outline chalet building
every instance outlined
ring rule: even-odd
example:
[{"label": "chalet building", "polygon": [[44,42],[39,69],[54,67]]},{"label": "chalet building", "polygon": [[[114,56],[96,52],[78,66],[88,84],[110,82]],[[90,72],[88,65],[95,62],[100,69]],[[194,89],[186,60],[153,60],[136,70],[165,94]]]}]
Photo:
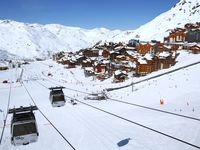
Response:
[{"label": "chalet building", "polygon": [[84,61],[82,60],[86,60],[88,58],[82,55],[77,55],[75,56],[77,60],[77,65],[82,65],[80,64]]},{"label": "chalet building", "polygon": [[87,59],[82,61],[81,64],[82,68],[89,67],[93,67],[93,61],[91,59],[87,58]]},{"label": "chalet building", "polygon": [[186,35],[185,31],[173,31],[175,32],[171,32],[168,37],[165,37],[164,39],[164,43],[172,43],[181,42],[185,42],[186,36]]},{"label": "chalet building", "polygon": [[102,56],[105,58],[110,58],[110,53],[108,49],[106,48],[105,48],[102,53]]},{"label": "chalet building", "polygon": [[188,31],[195,29],[196,29],[200,28],[200,23],[198,22],[195,24],[189,23],[185,24],[184,28]]},{"label": "chalet building", "polygon": [[190,43],[195,42],[200,42],[200,29],[195,29],[188,31],[186,35],[186,41]]},{"label": "chalet building", "polygon": [[118,51],[120,55],[126,55],[126,53],[127,49],[124,47],[118,50]]},{"label": "chalet building", "polygon": [[124,61],[124,63],[120,64],[119,69],[123,71],[130,72],[135,70],[136,66],[134,63],[128,61]]},{"label": "chalet building", "polygon": [[139,55],[140,56],[137,52],[133,51],[129,51],[131,50],[127,51],[126,58],[128,60],[133,63],[136,63],[138,59]]},{"label": "chalet building", "polygon": [[192,46],[188,49],[194,54],[200,54],[200,46],[196,45]]},{"label": "chalet building", "polygon": [[82,54],[87,57],[98,57],[99,55],[99,50],[96,50],[87,49],[83,50]]},{"label": "chalet building", "polygon": [[94,68],[92,67],[85,67],[84,69],[84,73],[85,77],[89,77],[94,75]]},{"label": "chalet building", "polygon": [[60,53],[53,54],[52,57],[54,61],[58,61],[59,60],[66,55],[65,54],[64,52],[58,52]]},{"label": "chalet building", "polygon": [[114,45],[114,49],[117,49],[124,46],[122,42],[120,42]]},{"label": "chalet building", "polygon": [[165,45],[164,47],[164,43],[157,42],[153,47],[153,53],[160,53],[161,52],[169,50],[168,49]]},{"label": "chalet building", "polygon": [[114,73],[114,80],[112,81],[116,82],[114,83],[121,82],[125,81],[126,77],[127,79],[127,75],[126,71],[116,70]]},{"label": "chalet building", "polygon": [[113,62],[111,62],[110,67],[111,70],[114,71],[120,69],[120,64]]},{"label": "chalet building", "polygon": [[70,60],[69,61],[68,57],[64,57],[59,60],[57,62],[63,65],[67,65],[68,64]]},{"label": "chalet building", "polygon": [[150,73],[154,71],[155,71],[168,68],[175,64],[175,60],[177,56],[177,54],[175,53],[173,54],[169,52],[165,51],[161,53],[159,53],[156,57],[155,55],[153,56],[150,54],[146,54],[144,58],[142,58],[138,59],[138,61],[136,67],[136,75],[142,76]]},{"label": "chalet building", "polygon": [[184,28],[188,31],[192,29],[195,29],[197,27],[195,25],[191,23],[186,23],[188,24],[185,24]]},{"label": "chalet building", "polygon": [[171,51],[177,51],[180,47],[180,45],[178,44],[173,44],[169,46],[171,47],[167,48]]},{"label": "chalet building", "polygon": [[121,61],[125,61],[126,60],[126,56],[124,55],[120,55],[116,56],[116,61],[119,61],[117,62]]},{"label": "chalet building", "polygon": [[65,68],[69,68],[67,69],[72,68],[76,68],[76,62],[70,60],[66,66],[65,64]]},{"label": "chalet building", "polygon": [[107,70],[107,68],[105,64],[103,64],[99,63],[95,65],[94,68],[95,73],[98,73],[105,74],[105,73]]},{"label": "chalet building", "polygon": [[169,68],[175,64],[175,60],[177,56],[177,55],[175,52],[174,54],[169,52],[165,52],[167,51],[161,53],[157,56],[158,58],[158,66],[157,70],[165,69]]},{"label": "chalet building", "polygon": [[136,75],[142,76],[147,74],[151,72],[152,72],[151,66],[152,66],[150,63],[149,65],[145,59],[139,59],[137,64],[136,67]]},{"label": "chalet building", "polygon": [[129,40],[127,46],[134,47],[135,47],[139,44],[139,40],[134,39],[130,39],[132,40]]},{"label": "chalet building", "polygon": [[140,44],[136,46],[136,50],[139,54],[144,55],[149,52],[153,50],[153,45],[149,44],[151,43],[147,43],[145,44]]},{"label": "chalet building", "polygon": [[115,60],[118,55],[120,55],[120,53],[116,51],[111,51],[110,54],[110,60],[113,61]]}]

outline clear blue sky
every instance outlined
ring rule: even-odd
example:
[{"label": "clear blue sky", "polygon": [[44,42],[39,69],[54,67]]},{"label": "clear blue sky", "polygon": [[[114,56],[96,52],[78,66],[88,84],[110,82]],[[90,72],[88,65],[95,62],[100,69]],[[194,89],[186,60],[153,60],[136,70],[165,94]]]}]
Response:
[{"label": "clear blue sky", "polygon": [[99,27],[104,27],[110,29],[122,29],[120,30],[134,29],[147,22],[151,20],[161,13],[167,11],[176,4],[180,0],[0,0],[0,20],[9,19],[22,22],[31,23],[38,23],[42,24],[55,23],[70,26],[75,26],[89,29]]}]

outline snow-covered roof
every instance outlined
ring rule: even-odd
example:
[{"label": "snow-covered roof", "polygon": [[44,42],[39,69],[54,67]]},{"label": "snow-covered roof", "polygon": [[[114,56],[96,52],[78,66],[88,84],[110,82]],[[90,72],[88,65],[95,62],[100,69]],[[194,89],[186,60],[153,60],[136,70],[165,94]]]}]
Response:
[{"label": "snow-covered roof", "polygon": [[117,70],[113,73],[116,75],[120,75],[121,74],[121,70]]},{"label": "snow-covered roof", "polygon": [[145,58],[148,60],[152,60],[153,57],[152,54],[148,53],[146,53],[144,57]]},{"label": "snow-covered roof", "polygon": [[140,64],[147,64],[147,61],[143,58],[139,58],[138,61]]},{"label": "snow-covered roof", "polygon": [[103,64],[107,64],[110,63],[110,60],[103,60],[102,62]]},{"label": "snow-covered roof", "polygon": [[130,67],[136,68],[136,64],[129,61],[128,64]]},{"label": "snow-covered roof", "polygon": [[113,49],[118,50],[119,50],[125,47],[123,46],[118,46]]},{"label": "snow-covered roof", "polygon": [[61,58],[60,61],[65,61],[69,60],[69,57],[67,56],[65,56]]},{"label": "snow-covered roof", "polygon": [[80,55],[76,55],[74,56],[78,59],[83,57],[85,56],[78,54]]},{"label": "snow-covered roof", "polygon": [[111,52],[110,50],[110,54],[115,53],[120,53],[117,51],[112,50]]},{"label": "snow-covered roof", "polygon": [[8,67],[8,65],[3,62],[0,62],[0,67]]},{"label": "snow-covered roof", "polygon": [[128,54],[136,58],[137,57],[140,55],[135,51],[132,51],[130,50],[126,52],[128,53]]},{"label": "snow-covered roof", "polygon": [[94,71],[94,68],[92,67],[85,67],[84,69],[87,71]]},{"label": "snow-covered roof", "polygon": [[73,61],[77,61],[76,57],[74,56],[72,56],[71,59]]},{"label": "snow-covered roof", "polygon": [[135,47],[131,47],[127,46],[124,48],[131,50],[135,50]]},{"label": "snow-covered roof", "polygon": [[170,54],[170,53],[166,51],[164,51],[160,53],[159,52],[158,56],[161,57],[165,58],[171,55]]},{"label": "snow-covered roof", "polygon": [[125,57],[125,55],[118,55],[117,58],[121,58]]}]

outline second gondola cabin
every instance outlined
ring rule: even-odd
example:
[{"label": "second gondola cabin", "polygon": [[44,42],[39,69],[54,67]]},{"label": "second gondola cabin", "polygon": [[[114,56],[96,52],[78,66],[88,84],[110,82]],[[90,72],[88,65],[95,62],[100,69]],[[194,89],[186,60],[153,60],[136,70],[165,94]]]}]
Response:
[{"label": "second gondola cabin", "polygon": [[23,107],[11,109],[9,109],[9,113],[12,113],[13,115],[11,123],[11,143],[16,146],[17,145],[26,145],[30,143],[36,142],[38,138],[39,134],[37,127],[37,125],[36,120],[34,115],[33,110],[37,110],[37,107],[35,106],[32,106],[28,107]]},{"label": "second gondola cabin", "polygon": [[53,87],[49,88],[51,90],[50,93],[49,99],[53,107],[57,107],[64,106],[66,102],[63,90],[61,90],[65,87]]}]

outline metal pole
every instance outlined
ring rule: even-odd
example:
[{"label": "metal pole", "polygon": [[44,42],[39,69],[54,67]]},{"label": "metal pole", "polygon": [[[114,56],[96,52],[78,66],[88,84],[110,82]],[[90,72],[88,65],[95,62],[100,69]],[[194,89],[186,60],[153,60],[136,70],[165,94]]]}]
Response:
[{"label": "metal pole", "polygon": [[134,89],[133,85],[134,83],[132,80],[132,93]]}]

